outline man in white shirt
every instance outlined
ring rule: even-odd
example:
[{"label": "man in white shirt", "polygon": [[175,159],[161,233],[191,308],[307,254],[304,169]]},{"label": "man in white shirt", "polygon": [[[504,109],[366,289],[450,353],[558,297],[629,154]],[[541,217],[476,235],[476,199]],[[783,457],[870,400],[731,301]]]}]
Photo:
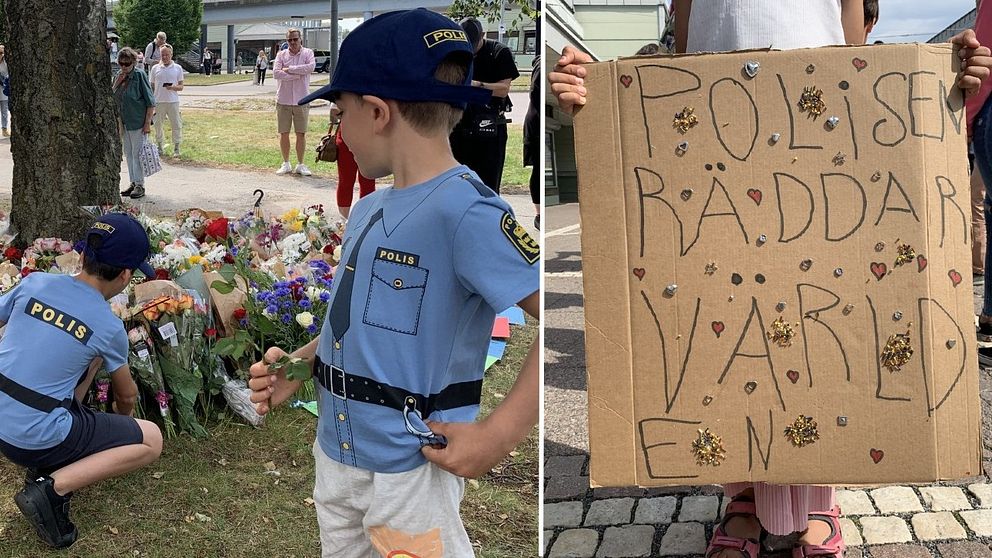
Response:
[{"label": "man in white shirt", "polygon": [[161,49],[166,43],[167,37],[166,33],[161,31],[156,34],[156,39],[148,44],[144,52],[144,58],[143,62],[145,66],[146,73],[150,73],[151,68],[161,60]]},{"label": "man in white shirt", "polygon": [[173,151],[173,157],[178,158],[180,154],[180,146],[182,135],[182,123],[179,110],[179,92],[183,90],[184,70],[177,64],[173,62],[173,49],[169,44],[160,46],[161,62],[152,68],[151,83],[156,103],[156,113],[154,121],[159,152],[163,152],[164,128],[164,120],[168,119],[171,127]]}]

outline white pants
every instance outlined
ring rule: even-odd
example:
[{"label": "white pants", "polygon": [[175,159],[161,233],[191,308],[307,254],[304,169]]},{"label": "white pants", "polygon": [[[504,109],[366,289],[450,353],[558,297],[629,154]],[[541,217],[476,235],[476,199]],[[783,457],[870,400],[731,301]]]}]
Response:
[{"label": "white pants", "polygon": [[123,150],[127,164],[130,180],[133,184],[144,186],[144,176],[139,157],[140,155],[141,147],[145,140],[145,135],[142,129],[134,130],[123,130],[122,140]]},{"label": "white pants", "polygon": [[464,480],[429,463],[407,472],[393,474],[377,473],[341,464],[331,459],[320,449],[319,442],[315,442],[313,450],[316,466],[315,504],[320,532],[323,558],[378,558],[382,556],[416,556],[422,558],[470,558],[476,556],[459,515],[459,506],[464,494]]},{"label": "white pants", "polygon": [[166,102],[161,102],[156,104],[156,112],[154,120],[156,137],[156,142],[161,145],[164,139],[164,122],[167,117],[171,128],[173,149],[177,149],[182,139],[182,123],[179,110],[179,102],[170,103]]}]

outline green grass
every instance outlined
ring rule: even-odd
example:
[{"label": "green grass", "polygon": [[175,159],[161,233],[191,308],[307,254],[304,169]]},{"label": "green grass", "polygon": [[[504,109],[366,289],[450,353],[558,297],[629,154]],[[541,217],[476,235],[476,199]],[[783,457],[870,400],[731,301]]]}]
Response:
[{"label": "green grass", "polygon": [[[183,143],[182,161],[194,164],[261,171],[275,171],[282,161],[279,149],[274,100],[249,98],[232,101],[224,107],[233,110],[199,109],[183,109]],[[522,149],[523,141],[522,122],[509,125],[509,134],[502,185],[508,192],[517,193],[526,191],[531,170],[522,166]],[[314,163],[314,149],[318,141],[328,131],[325,118],[314,114],[309,123],[305,162],[317,177],[336,178],[337,171],[335,163]],[[295,137],[290,157],[295,159]],[[254,110],[246,115],[245,110]],[[165,145],[167,152],[172,147]]]},{"label": "green grass", "polygon": [[[272,558],[312,557],[319,555],[318,531],[314,508],[304,501],[312,495],[314,475],[311,447],[315,435],[316,419],[306,411],[280,408],[259,431],[228,419],[209,425],[211,437],[202,441],[184,437],[167,441],[160,460],[144,469],[79,490],[73,500],[73,517],[81,537],[70,550],[56,555],[72,558],[94,558],[132,556],[159,558]],[[537,542],[538,433],[536,427],[529,438],[509,457],[483,478],[467,485],[462,510],[468,532],[481,558],[516,558],[534,555]],[[41,558],[57,554],[39,541],[17,509],[12,497],[23,483],[23,471],[0,457],[0,553],[6,558]],[[509,389],[538,329],[533,324],[515,329],[503,361],[489,370],[484,388],[483,412],[487,414]],[[266,462],[274,462],[280,477],[264,475]]]},{"label": "green grass", "polygon": [[191,73],[186,73],[184,77],[184,86],[202,86],[226,84],[247,81],[249,81],[254,77],[250,74],[215,74],[208,76],[203,74]]}]

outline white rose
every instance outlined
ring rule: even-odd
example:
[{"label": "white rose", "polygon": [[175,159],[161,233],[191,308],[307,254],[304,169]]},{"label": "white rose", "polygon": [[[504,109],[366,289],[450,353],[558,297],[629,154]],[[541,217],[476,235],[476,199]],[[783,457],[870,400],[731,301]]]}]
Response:
[{"label": "white rose", "polygon": [[339,245],[334,248],[333,253],[333,257],[335,261],[340,261],[341,259],[342,253],[342,249],[341,245]]},{"label": "white rose", "polygon": [[309,312],[304,311],[296,315],[296,320],[302,327],[306,328],[310,326],[314,323],[314,316]]}]

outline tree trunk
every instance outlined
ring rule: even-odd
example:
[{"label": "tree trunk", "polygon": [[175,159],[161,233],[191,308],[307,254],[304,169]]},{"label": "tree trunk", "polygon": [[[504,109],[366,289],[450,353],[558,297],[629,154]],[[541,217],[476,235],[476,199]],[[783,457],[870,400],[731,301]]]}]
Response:
[{"label": "tree trunk", "polygon": [[6,0],[6,16],[10,22],[7,58],[11,76],[12,147],[13,171],[11,224],[21,246],[41,237],[57,237],[69,240],[79,239],[92,220],[80,207],[119,203],[121,144],[117,122],[117,109],[111,93],[111,69],[106,48],[106,0]]}]

